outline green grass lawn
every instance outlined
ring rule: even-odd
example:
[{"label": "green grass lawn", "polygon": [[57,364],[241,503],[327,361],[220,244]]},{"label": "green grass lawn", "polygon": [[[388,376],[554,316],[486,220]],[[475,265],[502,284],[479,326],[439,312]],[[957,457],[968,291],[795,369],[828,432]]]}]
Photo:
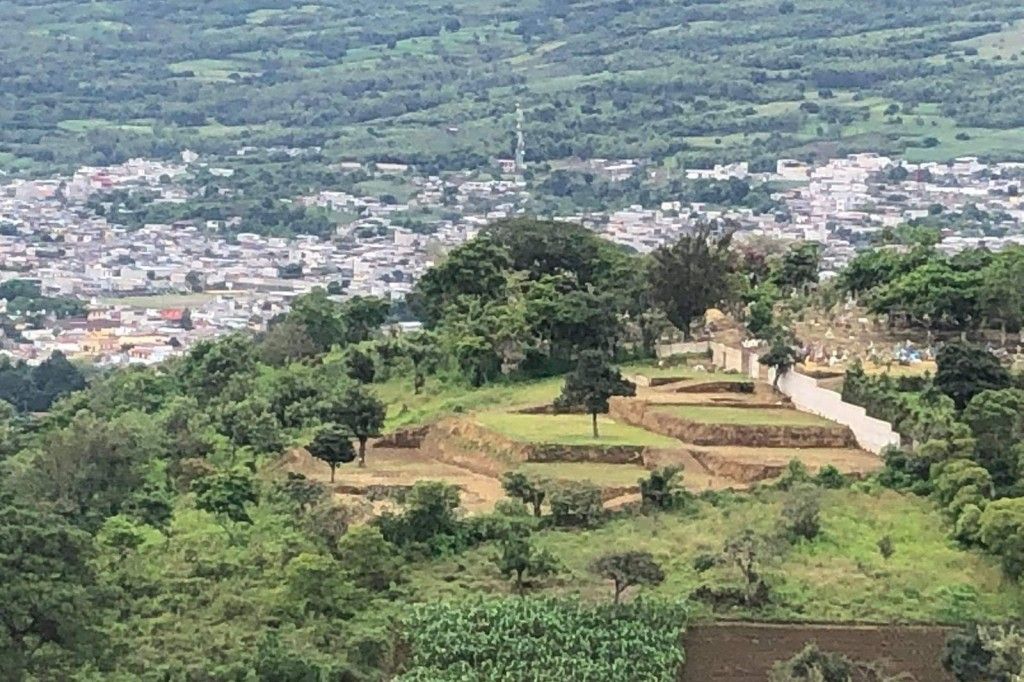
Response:
[{"label": "green grass lawn", "polygon": [[[1004,579],[996,561],[977,552],[963,550],[949,539],[942,517],[930,501],[885,490],[871,491],[840,490],[822,492],[821,533],[815,540],[784,546],[765,563],[764,572],[774,594],[772,604],[760,610],[732,609],[717,615],[791,621],[960,623],[972,620],[996,620],[1015,617],[1024,607],[1024,594],[1018,584]],[[700,585],[739,586],[739,574],[725,565],[700,574],[692,565],[696,556],[719,552],[726,537],[746,528],[767,532],[777,529],[784,492],[766,489],[753,495],[726,497],[717,505],[699,501],[696,512],[630,516],[589,531],[540,531],[533,536],[537,546],[551,551],[563,565],[562,572],[536,591],[595,600],[611,599],[611,585],[592,574],[587,568],[598,557],[610,551],[649,550],[663,567],[667,580],[656,588],[631,589],[629,595],[650,594],[673,599],[684,598]],[[510,590],[493,565],[494,546],[486,545],[452,560],[437,560],[415,570],[410,593],[425,601]],[[879,538],[889,535],[896,552],[885,560],[876,548]],[[695,606],[699,615],[709,615],[708,606]]]},{"label": "green grass lawn", "polygon": [[[413,395],[411,376],[404,376],[373,385],[378,396],[389,406],[386,429],[391,430],[397,428],[430,422],[442,417],[483,410],[513,409],[551,404],[561,391],[565,378],[560,376],[536,380],[496,383],[475,389],[462,384],[445,382],[430,376],[421,395]],[[658,369],[654,364],[636,363],[622,368],[623,374],[652,372]],[[731,375],[720,374],[707,376],[723,377]]]},{"label": "green grass lawn", "polygon": [[632,426],[616,422],[606,417],[599,417],[598,421],[600,438],[595,439],[592,434],[590,415],[533,415],[498,412],[484,412],[475,417],[481,424],[513,439],[526,442],[570,445],[615,446],[627,445],[657,447],[678,447],[679,441]]},{"label": "green grass lawn", "polygon": [[641,466],[624,464],[611,464],[563,462],[542,463],[538,462],[531,462],[521,465],[518,470],[531,475],[553,480],[587,481],[601,487],[614,487],[637,486],[640,479],[647,478],[649,472]]},{"label": "green grass lawn", "polygon": [[830,426],[834,423],[812,414],[790,409],[769,409],[703,406],[695,405],[658,405],[655,409],[686,419],[698,422],[713,424],[771,425],[790,426]]},{"label": "green grass lawn", "polygon": [[525,382],[495,384],[476,389],[459,384],[448,384],[431,377],[420,396],[413,393],[412,378],[403,376],[372,386],[379,398],[389,406],[386,430],[430,422],[443,417],[485,409],[504,408],[518,408],[537,405],[550,404],[560,392],[563,381],[561,377]]}]

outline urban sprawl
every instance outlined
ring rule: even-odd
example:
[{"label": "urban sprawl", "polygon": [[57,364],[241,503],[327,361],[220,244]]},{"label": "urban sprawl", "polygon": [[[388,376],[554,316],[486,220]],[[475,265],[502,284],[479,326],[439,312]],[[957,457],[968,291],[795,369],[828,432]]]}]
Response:
[{"label": "urban sprawl", "polygon": [[[262,330],[298,296],[320,286],[337,296],[374,295],[400,303],[426,269],[449,249],[475,236],[488,222],[530,212],[531,193],[513,161],[500,162],[505,174],[497,179],[468,172],[426,177],[401,164],[339,164],[340,170],[400,181],[414,189],[409,198],[366,196],[326,188],[309,196],[283,197],[298,206],[318,207],[354,218],[339,225],[334,239],[305,236],[278,239],[247,232],[241,219],[145,225],[136,230],[111,222],[93,207],[113,192],[148,192],[155,202],[187,203],[192,198],[184,180],[200,170],[227,178],[232,171],[185,151],[179,163],[136,159],[113,167],[83,167],[72,176],[40,180],[10,180],[0,186],[0,281],[22,280],[37,288],[40,301],[78,299],[85,310],[66,316],[36,305],[29,313],[8,299],[0,299],[0,310],[9,320],[0,337],[0,353],[33,364],[59,351],[70,358],[106,365],[160,362],[201,340],[239,329]],[[739,179],[751,184],[770,183],[778,210],[756,214],[753,210],[676,201],[609,212],[553,216],[582,224],[616,243],[649,253],[704,221],[736,231],[737,238],[809,239],[823,244],[822,275],[825,279],[883,232],[913,221],[957,213],[967,218],[943,229],[939,250],[951,252],[982,244],[996,251],[1010,243],[1024,244],[1024,164],[986,164],[969,157],[949,163],[912,164],[873,154],[858,154],[815,165],[780,159],[774,173],[751,173],[745,163],[684,171],[688,181]],[[586,171],[614,182],[647,171],[641,163],[625,160],[586,162]],[[413,214],[436,216],[429,230],[412,230],[404,218]]]}]

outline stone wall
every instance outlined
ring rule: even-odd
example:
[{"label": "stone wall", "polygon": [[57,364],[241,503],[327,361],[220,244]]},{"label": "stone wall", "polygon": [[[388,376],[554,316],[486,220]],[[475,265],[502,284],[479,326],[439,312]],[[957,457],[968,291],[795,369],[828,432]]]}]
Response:
[{"label": "stone wall", "polygon": [[372,447],[377,448],[414,449],[420,448],[424,439],[432,427],[431,424],[422,426],[400,429],[385,435],[374,442]]},{"label": "stone wall", "polygon": [[441,461],[456,465],[482,475],[498,477],[505,471],[528,460],[529,453],[528,444],[520,443],[484,427],[469,419],[457,418],[449,418],[441,421],[433,426],[423,442],[423,449],[433,454]]},{"label": "stone wall", "polygon": [[528,461],[544,463],[557,462],[585,462],[609,464],[643,464],[645,448],[640,446],[578,446],[554,444],[531,444],[528,451]]},{"label": "stone wall", "polygon": [[854,447],[856,443],[850,430],[840,425],[828,426],[750,425],[744,424],[711,424],[692,421],[665,411],[658,410],[656,405],[651,405],[638,400],[626,398],[613,398],[610,402],[611,414],[614,418],[639,427],[692,444],[712,446],[770,447],[777,448],[837,448]]},{"label": "stone wall", "polygon": [[744,351],[740,349],[731,347],[717,342],[713,342],[709,344],[711,351],[713,364],[720,369],[740,373],[748,373],[748,366],[745,362],[744,357]]},{"label": "stone wall", "polygon": [[705,341],[695,341],[693,342],[682,342],[666,344],[658,344],[655,349],[658,359],[681,355],[693,355],[706,354],[709,349],[709,342]]},{"label": "stone wall", "polygon": [[[869,417],[863,407],[844,402],[839,394],[833,391],[820,387],[815,380],[792,369],[779,378],[778,387],[781,392],[790,398],[794,406],[803,411],[818,415],[847,426],[854,434],[857,442],[862,449],[878,454],[890,446],[898,446],[901,441],[900,437],[888,422]],[[774,370],[770,370],[769,379],[774,380]]]},{"label": "stone wall", "polygon": [[[681,386],[672,390],[671,393],[740,393],[749,394],[754,392],[754,386],[752,382],[730,381],[704,381],[701,379],[699,383]],[[715,375],[708,374],[709,379]]]},{"label": "stone wall", "polygon": [[788,467],[788,464],[782,464],[758,462],[751,462],[747,460],[739,460],[709,452],[695,449],[690,451],[693,458],[711,474],[743,484],[752,484],[775,479],[781,476]]},{"label": "stone wall", "polygon": [[[847,427],[853,434],[859,447],[879,455],[886,447],[900,445],[900,438],[889,423],[867,416],[863,408],[842,401],[841,396],[836,392],[820,387],[815,380],[792,369],[779,379],[778,390],[788,397],[797,409],[818,415]],[[774,382],[775,373],[760,366],[757,354],[746,350],[728,347],[721,343],[711,342],[712,363],[720,369],[741,371],[753,377],[762,377],[769,383]]]}]

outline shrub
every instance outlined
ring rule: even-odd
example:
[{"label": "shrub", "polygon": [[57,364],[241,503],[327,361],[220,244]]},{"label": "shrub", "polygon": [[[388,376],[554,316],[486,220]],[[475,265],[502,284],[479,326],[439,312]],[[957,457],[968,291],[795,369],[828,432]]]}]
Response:
[{"label": "shrub", "polygon": [[712,554],[703,553],[697,555],[693,560],[692,565],[695,571],[702,573],[708,571],[719,563],[719,557]]},{"label": "shrub", "polygon": [[927,492],[930,488],[929,475],[931,461],[896,447],[888,447],[883,452],[884,468],[879,475],[879,482],[884,486],[898,490],[910,490],[919,494]]},{"label": "shrub", "polygon": [[691,496],[682,488],[681,471],[678,467],[668,467],[650,472],[648,478],[638,480],[644,509],[670,509],[683,505]]},{"label": "shrub", "polygon": [[438,481],[422,481],[415,484],[406,497],[404,511],[400,514],[385,513],[375,521],[383,537],[391,543],[417,553],[422,551],[431,554],[438,554],[458,546],[460,539],[460,527],[456,511],[459,505],[459,492],[457,487]]},{"label": "shrub", "polygon": [[839,653],[823,651],[814,643],[807,645],[803,650],[788,660],[776,663],[769,676],[769,682],[849,682],[854,679],[860,682],[883,682],[899,679],[885,676],[875,664],[854,661]]},{"label": "shrub", "polygon": [[782,521],[786,535],[790,542],[795,542],[802,539],[813,540],[818,536],[821,527],[820,520],[820,496],[812,489],[802,488],[793,492],[784,504],[782,511]]},{"label": "shrub", "polygon": [[502,543],[501,553],[493,559],[502,577],[513,579],[516,592],[522,594],[531,583],[535,579],[547,576],[557,572],[559,564],[556,558],[546,550],[537,549],[525,535],[511,537]]},{"label": "shrub", "polygon": [[887,560],[893,556],[895,552],[895,547],[890,535],[886,535],[879,539],[877,545],[879,552],[884,559]]},{"label": "shrub", "polygon": [[786,469],[776,484],[776,487],[782,490],[789,490],[798,485],[807,483],[811,481],[811,477],[805,465],[799,459],[792,459],[788,464]]},{"label": "shrub", "polygon": [[825,465],[818,473],[815,477],[815,482],[822,487],[829,489],[838,489],[842,488],[847,484],[847,480],[839,470],[832,465]]},{"label": "shrub", "polygon": [[1024,635],[1018,626],[996,626],[972,625],[952,633],[947,639],[943,659],[943,667],[955,676],[958,682],[1015,682],[1024,668]]},{"label": "shrub", "polygon": [[1015,579],[1024,574],[1024,498],[1007,498],[990,502],[981,514],[979,520],[979,538],[988,550],[1000,557],[1005,572],[1011,577]]},{"label": "shrub", "polygon": [[573,482],[561,485],[551,490],[549,495],[552,523],[557,526],[566,527],[590,527],[598,525],[604,514],[600,488],[588,483]]}]

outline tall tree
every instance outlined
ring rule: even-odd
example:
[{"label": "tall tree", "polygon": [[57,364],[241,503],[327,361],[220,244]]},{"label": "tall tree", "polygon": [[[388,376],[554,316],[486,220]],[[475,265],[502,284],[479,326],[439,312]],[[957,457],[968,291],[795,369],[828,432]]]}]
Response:
[{"label": "tall tree", "polygon": [[951,342],[942,347],[936,357],[937,367],[935,382],[937,388],[954,400],[958,410],[963,410],[975,395],[987,390],[997,390],[1008,388],[1011,384],[1010,374],[1001,364],[996,356],[981,346],[964,342]]},{"label": "tall tree", "polygon": [[251,474],[245,470],[217,471],[209,475],[200,477],[193,481],[191,488],[195,495],[197,508],[219,516],[236,523],[252,523],[246,506],[258,503],[258,494]]},{"label": "tall tree", "polygon": [[662,308],[670,321],[684,334],[688,334],[691,322],[710,308],[719,305],[730,297],[731,254],[729,249],[731,234],[714,238],[710,226],[705,225],[698,228],[694,234],[684,236],[673,245],[660,248],[652,254],[653,264],[650,271],[650,299]]},{"label": "tall tree", "polygon": [[520,500],[524,503],[531,505],[535,517],[539,518],[542,514],[542,505],[546,496],[546,490],[545,481],[520,472],[509,472],[502,478],[502,486],[509,497]]},{"label": "tall tree", "polygon": [[330,468],[331,475],[330,480],[334,482],[336,469],[339,464],[345,464],[353,461],[357,455],[351,441],[351,433],[343,427],[336,425],[331,425],[320,430],[307,448],[312,456],[327,463]]},{"label": "tall tree", "polygon": [[978,300],[981,272],[976,270],[962,271],[951,267],[949,263],[939,260],[929,260],[921,266],[902,274],[887,284],[874,290],[868,300],[869,308],[876,313],[907,315],[912,319],[933,328],[943,328],[965,330],[979,323],[981,315]]},{"label": "tall tree", "polygon": [[222,432],[231,439],[232,444],[239,447],[249,447],[259,453],[275,453],[281,448],[283,441],[280,424],[277,419],[268,400],[261,395],[254,395],[244,400],[222,404],[220,411],[220,422]]},{"label": "tall tree", "polygon": [[1021,462],[1024,457],[1024,390],[1018,389],[985,390],[972,398],[963,412],[963,419],[970,427],[976,443],[976,460],[989,471],[997,486],[1012,486],[1019,478]]},{"label": "tall tree", "polygon": [[287,317],[281,321],[271,326],[260,343],[259,351],[262,361],[273,366],[282,366],[301,359],[314,356],[319,349],[307,331],[306,325],[300,320],[292,317]]},{"label": "tall tree", "polygon": [[1020,331],[1024,325],[1024,247],[1011,247],[996,255],[988,267],[983,270],[979,297],[983,314],[991,320],[998,320],[1003,331]]},{"label": "tall tree", "polygon": [[77,414],[69,426],[49,432],[41,438],[38,449],[18,456],[26,456],[28,465],[16,473],[12,487],[28,499],[49,503],[52,508],[83,526],[96,527],[107,517],[118,513],[128,498],[143,485],[152,461],[166,454],[165,439],[154,417],[131,411],[113,419],[103,420],[88,412],[82,411]]},{"label": "tall tree", "polygon": [[228,385],[242,377],[253,374],[256,368],[255,346],[249,338],[239,333],[230,335],[216,341],[199,341],[177,366],[177,376],[183,391],[194,396],[204,405],[224,391]]},{"label": "tall tree", "polygon": [[461,296],[481,297],[491,300],[499,298],[505,288],[508,273],[511,267],[511,260],[507,249],[485,234],[456,248],[440,263],[431,268],[420,278],[410,299],[410,306],[428,327],[433,327],[441,318],[447,306]]},{"label": "tall tree", "polygon": [[432,371],[439,359],[438,339],[431,332],[422,332],[411,336],[406,340],[405,351],[413,366],[414,384],[414,394],[419,395],[424,387],[426,379],[426,373]]},{"label": "tall tree", "polygon": [[96,600],[95,578],[89,561],[92,551],[92,540],[87,533],[69,524],[67,520],[43,508],[21,504],[0,492],[0,670],[4,679],[15,680],[29,679],[44,680],[70,679],[76,667],[95,656],[95,627],[102,607]]},{"label": "tall tree", "polygon": [[811,284],[817,283],[819,278],[818,273],[821,254],[821,246],[814,242],[799,242],[791,247],[774,266],[770,278],[780,290],[787,291],[800,290]]},{"label": "tall tree", "polygon": [[375,297],[354,296],[341,304],[340,313],[345,325],[345,342],[349,344],[356,344],[368,341],[387,319],[391,305],[385,300]]},{"label": "tall tree", "polygon": [[320,352],[328,351],[332,345],[343,343],[347,337],[347,328],[341,306],[329,298],[325,290],[317,287],[307,294],[297,297],[293,303],[287,319],[298,321],[305,329],[309,337]]},{"label": "tall tree", "polygon": [[592,417],[593,437],[599,438],[597,415],[609,412],[609,399],[613,396],[635,396],[635,385],[623,378],[618,370],[610,365],[605,354],[600,351],[592,350],[581,353],[577,368],[567,376],[561,394],[556,401],[556,407],[561,409],[582,408]]},{"label": "tall tree", "polygon": [[340,424],[359,441],[359,467],[365,467],[366,444],[369,438],[378,437],[384,424],[387,410],[385,404],[363,386],[350,386],[327,397],[321,404],[320,413],[322,422]]}]

